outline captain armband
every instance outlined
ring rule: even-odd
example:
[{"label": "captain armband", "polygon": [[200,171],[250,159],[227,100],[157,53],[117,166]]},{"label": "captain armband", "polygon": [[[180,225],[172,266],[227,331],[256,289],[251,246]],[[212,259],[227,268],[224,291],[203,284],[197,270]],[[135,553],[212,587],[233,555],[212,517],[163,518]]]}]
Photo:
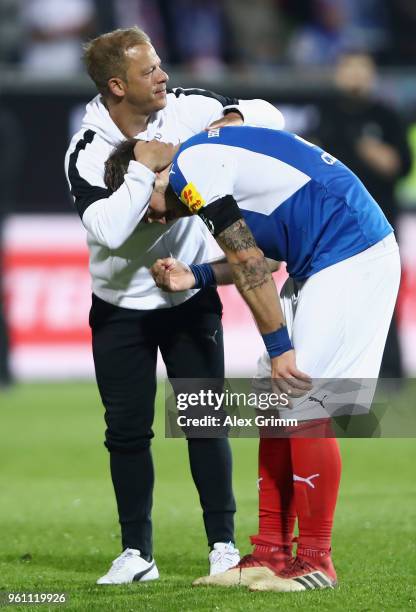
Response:
[{"label": "captain armband", "polygon": [[227,195],[201,209],[197,214],[205,224],[213,236],[216,237],[234,223],[243,218],[240,210],[232,195]]}]

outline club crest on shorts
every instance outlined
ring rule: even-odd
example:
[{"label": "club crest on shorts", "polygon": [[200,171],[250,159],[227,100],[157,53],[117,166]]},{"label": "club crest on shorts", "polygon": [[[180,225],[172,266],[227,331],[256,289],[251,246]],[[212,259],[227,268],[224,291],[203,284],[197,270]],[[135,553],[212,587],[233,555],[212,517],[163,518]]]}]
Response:
[{"label": "club crest on shorts", "polygon": [[205,201],[202,197],[193,183],[188,183],[181,192],[180,200],[189,208],[192,213],[195,213],[201,208],[205,205]]}]

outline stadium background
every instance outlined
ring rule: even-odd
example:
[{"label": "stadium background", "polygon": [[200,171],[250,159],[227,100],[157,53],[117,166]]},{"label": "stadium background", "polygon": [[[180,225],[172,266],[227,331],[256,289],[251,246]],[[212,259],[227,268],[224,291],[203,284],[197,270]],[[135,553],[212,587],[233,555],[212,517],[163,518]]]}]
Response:
[{"label": "stadium background", "polygon": [[[337,56],[350,45],[371,52],[380,64],[377,94],[398,110],[406,123],[411,150],[416,157],[416,44],[416,12],[407,0],[324,0],[241,2],[226,0],[164,2],[68,0],[4,0],[0,6],[0,109],[9,137],[1,142],[3,166],[12,147],[15,151],[13,197],[0,203],[3,214],[2,279],[6,317],[10,333],[12,374],[16,384],[0,389],[2,506],[0,521],[4,535],[0,556],[1,588],[41,590],[46,587],[72,592],[74,609],[126,609],[134,600],[135,608],[164,610],[169,596],[171,610],[273,608],[274,597],[248,598],[246,594],[190,594],[187,586],[193,577],[204,570],[205,551],[196,497],[189,478],[184,443],[163,439],[163,397],[159,394],[155,449],[157,484],[155,502],[156,554],[165,578],[160,585],[147,588],[140,604],[129,589],[123,595],[99,594],[89,587],[118,550],[115,510],[102,445],[102,411],[94,384],[88,321],[90,286],[84,229],[71,207],[63,172],[63,157],[70,136],[77,128],[86,102],[96,93],[82,71],[78,53],[69,52],[68,38],[78,50],[82,39],[125,23],[128,14],[150,32],[170,74],[170,86],[201,87],[243,98],[263,97],[284,111],[288,129],[305,135],[317,122],[333,92],[332,76]],[[343,440],[345,471],[337,519],[335,541],[339,570],[347,585],[339,596],[320,594],[313,602],[298,598],[290,607],[345,609],[347,599],[351,609],[408,609],[416,600],[409,590],[415,565],[414,536],[415,501],[414,472],[415,449],[414,440]],[[416,161],[409,175],[396,186],[400,215],[398,227],[404,270],[398,310],[399,327],[407,380],[397,398],[398,409],[415,406],[416,388],[411,378],[416,372]],[[262,347],[248,311],[232,287],[220,289],[223,300],[227,372],[231,377],[249,372]],[[234,440],[239,544],[247,552],[247,534],[256,532],[255,440]],[[54,52],[36,48],[43,39],[56,45]],[[369,581],[378,585],[369,604]],[[406,569],[399,564],[404,555]]]},{"label": "stadium background", "polygon": [[[6,219],[4,230],[4,280],[12,347],[11,357],[13,370],[18,379],[89,378],[94,375],[86,315],[90,302],[90,285],[84,228],[72,208],[63,174],[62,163],[69,137],[77,129],[87,101],[94,95],[94,90],[85,79],[57,80],[30,78],[14,74],[3,87],[3,105],[12,112],[24,135],[23,157],[18,174],[17,200],[13,214]],[[203,80],[181,73],[172,75],[170,85],[193,86],[208,88],[242,98],[263,97],[279,107],[285,114],[288,130],[306,135],[318,120],[325,99],[331,95],[330,82],[316,69],[316,80],[309,74],[305,84],[302,71],[291,75],[287,67],[267,81],[267,88],[262,80],[247,87],[243,79],[234,78],[232,84],[227,79]],[[398,226],[403,262],[403,279],[398,312],[405,368],[408,375],[416,373],[416,184],[416,177],[411,176],[397,186],[397,200],[402,203]],[[253,365],[253,354],[262,350],[261,343],[247,309],[233,287],[220,289],[225,310],[227,371],[230,376],[251,372]],[[416,100],[404,99],[409,77],[387,72],[380,84],[380,93],[391,103],[395,103],[407,119]],[[416,129],[410,122],[409,138]]]}]

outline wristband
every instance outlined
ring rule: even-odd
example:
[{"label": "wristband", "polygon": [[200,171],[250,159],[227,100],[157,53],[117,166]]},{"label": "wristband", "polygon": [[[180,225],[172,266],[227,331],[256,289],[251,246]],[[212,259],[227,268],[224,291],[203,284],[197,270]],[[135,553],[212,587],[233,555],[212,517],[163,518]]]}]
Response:
[{"label": "wristband", "polygon": [[285,352],[293,349],[293,346],[289,337],[288,331],[286,326],[285,326],[273,332],[266,334],[262,334],[263,340],[270,358],[277,357]]},{"label": "wristband", "polygon": [[215,276],[213,268],[209,263],[204,263],[202,264],[193,264],[189,266],[189,267],[195,278],[195,288],[202,289],[211,286],[215,286],[217,285]]}]

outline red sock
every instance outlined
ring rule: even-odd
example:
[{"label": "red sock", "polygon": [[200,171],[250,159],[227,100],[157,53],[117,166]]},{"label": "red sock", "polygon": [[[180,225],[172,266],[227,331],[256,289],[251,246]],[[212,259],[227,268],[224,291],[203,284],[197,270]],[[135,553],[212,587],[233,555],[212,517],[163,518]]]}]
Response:
[{"label": "red sock", "polygon": [[341,460],[338,443],[335,438],[303,438],[291,437],[290,442],[294,484],[294,495],[299,528],[298,549],[318,549],[322,551],[329,551],[331,547],[331,535],[341,473]]},{"label": "red sock", "polygon": [[260,438],[259,445],[259,534],[251,538],[252,544],[266,544],[282,546],[292,546],[293,533],[295,520],[294,493],[291,460],[290,440],[286,438]]}]

